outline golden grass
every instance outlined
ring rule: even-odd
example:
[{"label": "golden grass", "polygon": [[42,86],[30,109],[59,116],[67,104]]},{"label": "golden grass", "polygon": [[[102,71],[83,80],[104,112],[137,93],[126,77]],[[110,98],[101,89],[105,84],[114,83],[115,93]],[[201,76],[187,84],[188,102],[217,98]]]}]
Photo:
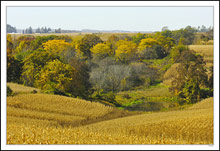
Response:
[{"label": "golden grass", "polygon": [[38,90],[36,91],[40,92],[40,90],[36,88],[25,86],[19,84],[13,83],[7,83],[7,87],[8,86],[14,91],[12,92],[19,93],[29,93],[34,90]]},{"label": "golden grass", "polygon": [[189,48],[202,55],[203,57],[204,55],[204,60],[209,63],[212,63],[213,61],[213,56],[214,52],[213,49],[213,45],[190,45]]},{"label": "golden grass", "polygon": [[[8,113],[9,115],[13,114],[15,116],[20,116],[24,117],[25,115],[30,116],[39,116],[40,119],[40,117],[51,118],[50,116],[57,117],[58,119],[64,119],[62,116],[66,116],[68,118],[68,116],[75,118],[76,117],[80,119],[82,118],[82,119],[86,118],[93,119],[104,116],[105,115],[113,111],[113,107],[105,106],[99,103],[95,102],[91,102],[79,99],[73,99],[73,98],[56,95],[42,94],[20,94],[15,96],[7,98],[7,105],[8,107],[17,108],[16,111],[21,113],[22,114],[15,113],[17,114],[14,114],[15,110],[14,108],[13,112],[11,108],[9,108]],[[59,116],[57,115],[62,115],[60,118],[58,118]],[[72,120],[72,118],[68,119]],[[20,111],[17,110],[20,109]]]},{"label": "golden grass", "polygon": [[[78,39],[82,37],[86,34],[93,34],[91,33],[87,33],[83,32],[81,33],[51,33],[35,34],[13,34],[12,37],[14,39],[16,39],[20,37],[21,36],[28,36],[26,35],[35,36],[47,36],[51,35],[62,36],[69,36],[74,39]],[[124,35],[133,36],[137,34],[138,33],[108,33],[105,32],[101,33],[97,33],[98,37],[99,35],[100,37],[103,41],[106,41],[111,35],[115,35],[120,37],[120,36]],[[154,33],[148,33],[149,35]]]},{"label": "golden grass", "polygon": [[[131,116],[103,121],[99,120],[87,123],[82,126],[72,124],[74,123],[78,123],[85,118],[89,121],[96,118],[108,116],[114,109],[98,103],[92,103],[87,101],[54,95],[38,94],[21,94],[13,97],[8,97],[7,102],[7,144],[213,144],[213,98],[207,99],[187,109],[179,111],[175,111],[152,113]],[[59,121],[60,120],[65,124],[60,126]],[[64,125],[70,122],[70,125]]]}]

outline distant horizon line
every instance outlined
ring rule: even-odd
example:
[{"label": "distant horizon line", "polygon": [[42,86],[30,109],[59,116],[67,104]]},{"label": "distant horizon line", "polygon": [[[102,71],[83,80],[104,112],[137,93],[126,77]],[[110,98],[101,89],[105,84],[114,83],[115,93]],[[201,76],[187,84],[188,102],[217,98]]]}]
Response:
[{"label": "distant horizon line", "polygon": [[[48,26],[49,27],[45,26],[40,26],[42,27],[32,28],[32,30],[35,30],[39,28],[46,27],[52,29],[50,30],[55,30],[60,28],[62,30],[67,30],[79,32],[86,31],[84,30],[90,31],[105,32],[117,31],[122,32],[132,32],[130,33],[134,32],[133,33],[143,32],[150,33],[155,32],[162,31],[162,27],[161,30],[153,30],[155,31],[149,30],[131,30],[115,29],[99,29],[87,28],[76,30],[78,29],[62,29],[61,27],[57,28],[51,28]],[[11,26],[15,28],[20,31],[27,29],[30,27],[31,27],[31,26],[21,29],[23,28],[16,28],[16,26],[13,26],[9,24]],[[182,27],[177,29],[169,29],[169,28],[168,26],[168,30],[172,31],[174,30],[178,30],[186,28],[187,26],[186,27]],[[195,27],[194,27],[190,25],[187,25],[193,28],[203,27],[202,26],[204,25],[202,25]],[[214,26],[205,26],[207,28],[214,28]]]}]

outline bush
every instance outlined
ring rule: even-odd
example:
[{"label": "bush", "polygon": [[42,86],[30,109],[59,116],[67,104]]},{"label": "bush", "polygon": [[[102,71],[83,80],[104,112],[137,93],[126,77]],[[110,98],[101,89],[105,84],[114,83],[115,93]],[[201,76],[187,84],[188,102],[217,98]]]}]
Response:
[{"label": "bush", "polygon": [[11,96],[13,93],[12,89],[8,86],[7,87],[7,96]]},{"label": "bush", "polygon": [[125,93],[123,96],[123,98],[130,99],[131,97],[130,98],[129,94]]},{"label": "bush", "polygon": [[115,100],[115,93],[111,92],[106,93],[106,92],[103,91],[103,89],[99,90],[94,91],[92,95],[91,94],[91,99],[95,101],[99,101],[98,102],[106,104],[112,106],[120,106]]},{"label": "bush", "polygon": [[35,94],[36,92],[37,94],[37,90],[32,90],[31,93]]}]

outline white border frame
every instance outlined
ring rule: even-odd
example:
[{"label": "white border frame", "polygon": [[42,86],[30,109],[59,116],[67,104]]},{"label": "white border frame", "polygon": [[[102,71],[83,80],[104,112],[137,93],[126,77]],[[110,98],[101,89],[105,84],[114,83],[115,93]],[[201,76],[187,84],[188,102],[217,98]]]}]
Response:
[{"label": "white border frame", "polygon": [[131,150],[161,150],[159,149],[168,150],[180,150],[184,149],[197,150],[219,150],[219,88],[219,1],[52,1],[1,1],[1,22],[2,20],[1,27],[1,50],[6,50],[6,7],[9,6],[119,6],[142,6],[140,7],[147,6],[187,6],[191,7],[196,6],[214,6],[214,101],[214,125],[215,123],[214,132],[214,145],[64,145],[6,145],[6,109],[6,51],[1,51],[1,124],[1,146],[3,150],[30,150],[34,149],[43,150],[72,150],[70,149],[79,150],[87,149],[92,150],[105,150],[109,149],[116,150],[124,150],[122,149]]}]

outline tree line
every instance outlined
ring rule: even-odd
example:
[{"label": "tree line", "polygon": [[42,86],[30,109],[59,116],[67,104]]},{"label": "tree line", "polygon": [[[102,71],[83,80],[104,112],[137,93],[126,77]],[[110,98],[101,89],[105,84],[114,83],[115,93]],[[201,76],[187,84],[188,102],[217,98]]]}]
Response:
[{"label": "tree line", "polygon": [[179,73],[174,78],[173,83],[169,90],[181,98],[186,102],[193,103],[199,101],[204,95],[202,87],[206,87],[212,89],[212,78],[207,77],[207,72],[204,66],[205,63],[202,57],[189,49],[186,45],[192,44],[196,31],[189,26],[186,28],[174,31],[165,30],[154,34],[143,34],[139,33],[133,36],[126,34],[116,35],[112,34],[105,42],[97,34],[86,34],[80,39],[75,39],[68,36],[57,36],[53,35],[45,36],[35,36],[28,35],[19,37],[13,41],[9,33],[7,36],[7,81],[19,83],[41,89],[47,93],[50,93],[82,98],[89,100],[101,100],[116,105],[115,98],[116,93],[122,91],[131,90],[140,87],[148,87],[158,81],[163,80],[163,74],[167,71],[168,67],[162,70],[149,64],[149,60],[153,60],[158,59],[165,60],[163,67],[176,63],[182,64],[175,70]]}]

